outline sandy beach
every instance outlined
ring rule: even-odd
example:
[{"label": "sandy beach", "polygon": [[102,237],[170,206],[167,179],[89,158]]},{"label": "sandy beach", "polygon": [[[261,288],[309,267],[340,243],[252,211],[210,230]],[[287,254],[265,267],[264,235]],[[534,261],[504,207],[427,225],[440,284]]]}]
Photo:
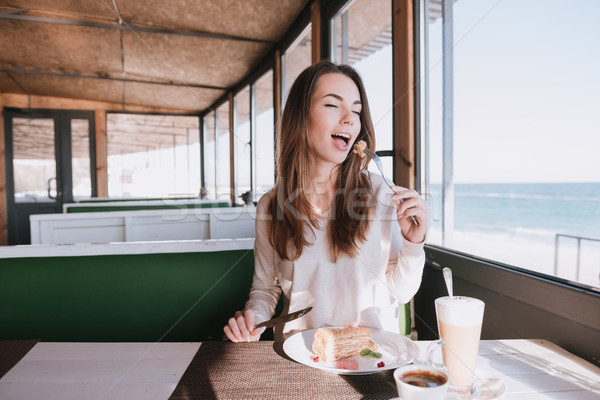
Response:
[{"label": "sandy beach", "polygon": [[[579,273],[577,269],[577,240],[561,237],[559,241],[557,271],[555,275],[555,237],[523,234],[510,235],[470,231],[461,231],[455,230],[452,243],[446,243],[445,247],[452,248],[467,253],[512,265],[518,267],[535,271],[596,287],[600,287],[600,242],[582,241],[579,262]],[[441,230],[430,227],[428,234],[428,243],[441,245]]]}]

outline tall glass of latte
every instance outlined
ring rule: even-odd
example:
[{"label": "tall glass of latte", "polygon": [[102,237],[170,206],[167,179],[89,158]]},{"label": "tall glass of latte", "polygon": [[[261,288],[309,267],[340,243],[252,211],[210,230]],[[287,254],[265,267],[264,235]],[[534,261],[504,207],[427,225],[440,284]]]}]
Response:
[{"label": "tall glass of latte", "polygon": [[442,346],[443,360],[448,372],[450,390],[462,392],[471,392],[475,391],[474,382],[474,374],[484,312],[484,302],[476,298],[457,296],[450,297],[446,296],[435,300],[436,315]]}]

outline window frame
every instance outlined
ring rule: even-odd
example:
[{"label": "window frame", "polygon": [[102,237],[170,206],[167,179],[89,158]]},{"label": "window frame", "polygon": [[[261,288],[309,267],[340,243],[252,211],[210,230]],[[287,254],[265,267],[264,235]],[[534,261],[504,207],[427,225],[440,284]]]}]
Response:
[{"label": "window frame", "polygon": [[[324,12],[324,23],[327,27],[325,36],[322,40],[328,44],[324,49],[328,58],[337,63],[346,63],[348,56],[347,52],[348,42],[348,32],[349,26],[347,13],[356,0],[349,0],[347,1],[339,1]],[[394,112],[392,116],[392,128],[393,130],[391,140],[392,148],[376,150],[375,153],[381,158],[384,163],[384,170],[386,162],[391,162],[391,177],[394,182],[400,183],[397,174],[397,161],[395,149],[397,142],[397,136],[396,117]],[[342,45],[341,60],[337,60],[337,38],[336,31],[339,27],[341,31]],[[391,84],[395,85],[397,71],[395,67],[395,57],[392,55],[392,80]],[[394,1],[389,0],[390,13],[392,13],[392,30],[395,30],[395,22],[393,17]],[[396,104],[396,91],[392,89],[392,104]],[[392,52],[394,52],[394,38],[392,35]],[[341,19],[341,25],[336,21],[339,16]],[[379,172],[375,169],[374,171]]]}]

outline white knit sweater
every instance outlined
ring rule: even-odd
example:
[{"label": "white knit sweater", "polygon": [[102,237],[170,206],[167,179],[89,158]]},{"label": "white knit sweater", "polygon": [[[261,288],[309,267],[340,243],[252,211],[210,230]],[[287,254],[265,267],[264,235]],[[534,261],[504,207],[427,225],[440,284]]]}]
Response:
[{"label": "white knit sweater", "polygon": [[302,255],[294,261],[282,260],[269,242],[266,207],[268,200],[264,195],[257,207],[255,246],[255,270],[249,299],[246,305],[254,310],[256,323],[264,321],[273,316],[281,291],[285,296],[283,313],[292,312],[311,306],[313,310],[305,316],[286,324],[275,331],[276,338],[284,339],[299,331],[326,326],[341,326],[358,325],[395,332],[399,332],[398,302],[407,303],[414,295],[420,286],[425,258],[423,244],[411,243],[402,236],[396,216],[396,207],[391,197],[392,193],[379,175],[370,174],[373,190],[377,200],[377,206],[370,223],[366,241],[359,244],[359,254],[355,257],[341,255],[336,263],[332,263],[326,227],[330,217],[330,212],[324,213],[321,229],[315,229],[314,234],[307,227],[306,234],[312,246],[305,246]]}]

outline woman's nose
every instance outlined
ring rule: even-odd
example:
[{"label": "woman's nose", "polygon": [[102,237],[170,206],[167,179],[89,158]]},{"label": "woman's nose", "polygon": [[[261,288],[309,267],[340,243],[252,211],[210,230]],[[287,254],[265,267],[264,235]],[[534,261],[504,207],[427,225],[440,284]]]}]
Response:
[{"label": "woman's nose", "polygon": [[340,122],[341,122],[342,125],[347,125],[352,126],[354,123],[354,115],[352,111],[351,110],[347,110],[343,115]]}]

